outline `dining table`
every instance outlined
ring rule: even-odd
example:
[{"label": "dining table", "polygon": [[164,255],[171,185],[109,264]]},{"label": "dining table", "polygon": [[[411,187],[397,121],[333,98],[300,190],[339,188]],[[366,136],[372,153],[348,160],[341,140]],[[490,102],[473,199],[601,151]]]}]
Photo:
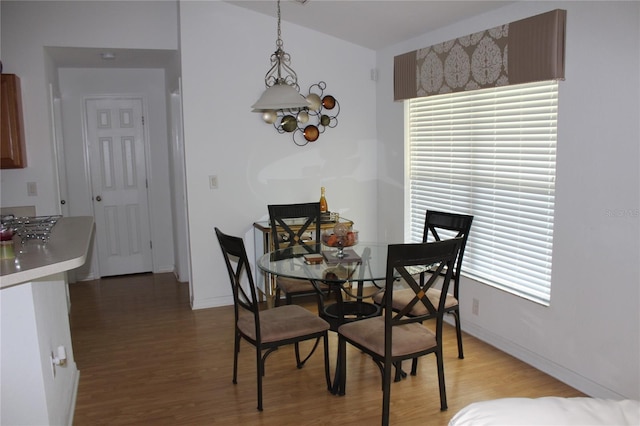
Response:
[{"label": "dining table", "polygon": [[[371,296],[385,288],[388,242],[359,242],[354,246],[337,248],[325,246],[321,243],[315,244],[296,245],[266,253],[257,260],[257,268],[270,275],[309,280],[318,291],[318,315],[329,323],[331,331],[336,332],[343,323],[374,317],[381,314],[381,307],[373,302]],[[339,366],[340,354],[338,354],[334,379],[332,386],[332,393],[337,394],[341,381],[345,379],[339,376]],[[429,265],[411,267],[411,274],[418,274],[427,270]],[[333,297],[329,297],[320,287],[321,282],[328,286]]]}]

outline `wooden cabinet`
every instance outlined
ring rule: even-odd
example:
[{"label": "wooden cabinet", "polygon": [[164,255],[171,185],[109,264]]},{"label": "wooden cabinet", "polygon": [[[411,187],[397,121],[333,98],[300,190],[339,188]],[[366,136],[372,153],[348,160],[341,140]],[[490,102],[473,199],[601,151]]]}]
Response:
[{"label": "wooden cabinet", "polygon": [[23,114],[22,107],[20,84],[20,79],[14,74],[2,74],[1,79],[0,96],[1,100],[0,109],[1,126],[0,133],[0,168],[5,169],[26,167],[26,152],[24,134]]}]

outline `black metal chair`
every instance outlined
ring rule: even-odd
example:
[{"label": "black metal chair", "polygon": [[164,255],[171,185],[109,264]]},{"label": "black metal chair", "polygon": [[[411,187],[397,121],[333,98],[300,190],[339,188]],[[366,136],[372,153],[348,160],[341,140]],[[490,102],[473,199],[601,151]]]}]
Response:
[{"label": "black metal chair", "polygon": [[[382,425],[389,425],[392,368],[405,359],[413,359],[411,375],[416,375],[418,357],[432,353],[436,354],[441,410],[446,410],[447,406],[442,348],[442,332],[447,290],[453,273],[453,266],[461,245],[461,237],[448,240],[426,243],[389,245],[387,261],[384,301],[384,306],[391,306],[398,282],[396,278],[399,274],[414,296],[403,306],[397,310],[385,309],[384,315],[344,324],[338,328],[339,344],[339,379],[337,384],[338,394],[344,395],[346,388],[346,342],[372,357],[382,373],[383,404],[382,411]],[[424,284],[412,276],[411,266],[419,266],[430,265],[434,272]],[[442,275],[442,295],[436,304],[425,294]],[[436,318],[436,332],[434,333],[422,324],[423,320]],[[424,308],[427,314],[414,316],[409,314],[418,304]]]},{"label": "black metal chair", "polygon": [[[296,356],[298,360],[298,342],[316,339],[314,350],[320,338],[324,338],[324,359],[327,390],[331,389],[328,348],[328,336],[329,324],[310,311],[298,305],[288,305],[260,311],[256,289],[242,238],[226,235],[216,227],[215,231],[222,251],[229,275],[234,299],[235,329],[233,384],[237,384],[238,355],[242,338],[256,348],[258,410],[263,411],[262,382],[265,373],[265,362],[268,355],[281,346],[292,344],[296,345]],[[304,362],[298,362],[298,368],[302,368]]]},{"label": "black metal chair", "polygon": [[[453,269],[453,292],[446,295],[445,312],[452,314],[455,320],[459,358],[464,359],[459,304],[459,292],[462,262],[467,241],[470,231],[474,216],[439,211],[427,210],[425,217],[425,222],[423,234],[423,242],[434,241],[440,241],[449,238],[461,238],[461,247]],[[406,300],[413,297],[410,291],[398,291],[394,295],[392,308],[395,309],[406,304]],[[428,297],[435,301],[440,298],[440,290],[432,287],[427,293]],[[420,315],[425,313],[421,305],[417,305],[410,315]],[[382,304],[384,296],[382,292],[374,296],[374,303]]]},{"label": "black metal chair", "polygon": [[[321,253],[320,237],[321,212],[319,202],[308,203],[268,205],[273,246],[276,250],[297,245],[305,247],[309,253]],[[321,298],[317,290],[329,292],[329,286],[320,283],[318,290],[310,281],[279,276],[276,279],[275,305],[279,307],[281,294],[285,294],[286,304],[291,304],[294,296],[310,295],[314,294]]]}]

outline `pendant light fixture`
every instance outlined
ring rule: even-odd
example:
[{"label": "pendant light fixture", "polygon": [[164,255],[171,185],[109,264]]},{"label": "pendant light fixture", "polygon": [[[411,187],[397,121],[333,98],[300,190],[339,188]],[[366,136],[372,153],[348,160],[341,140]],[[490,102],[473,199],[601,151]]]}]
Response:
[{"label": "pendant light fixture", "polygon": [[271,55],[270,60],[272,65],[265,76],[265,84],[267,88],[260,98],[252,107],[254,112],[262,112],[264,116],[272,112],[275,117],[275,110],[283,110],[288,109],[293,110],[307,107],[311,104],[299,93],[299,88],[297,80],[297,75],[290,65],[291,60],[290,55],[282,49],[283,43],[281,36],[281,23],[280,0],[277,0],[277,30],[276,51]]},{"label": "pendant light fixture", "polygon": [[[279,133],[290,133],[296,145],[303,146],[311,142],[315,142],[327,127],[332,128],[337,126],[337,119],[340,109],[339,103],[333,96],[324,94],[326,83],[322,81],[311,86],[306,97],[299,93],[300,89],[297,79],[297,75],[290,65],[290,55],[282,50],[280,0],[277,0],[277,30],[276,51],[270,56],[271,66],[265,76],[265,84],[267,88],[259,99],[252,107],[254,112],[262,113],[262,119],[268,124],[272,124]],[[303,5],[307,0],[296,0]]]}]

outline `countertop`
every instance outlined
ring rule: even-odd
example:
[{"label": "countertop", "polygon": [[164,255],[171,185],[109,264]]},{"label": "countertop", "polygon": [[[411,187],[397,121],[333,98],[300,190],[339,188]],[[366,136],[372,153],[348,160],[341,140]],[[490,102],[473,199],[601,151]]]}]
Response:
[{"label": "countertop", "polygon": [[16,255],[14,259],[2,259],[0,265],[0,289],[32,281],[39,278],[77,268],[85,263],[95,226],[93,217],[89,216],[61,217],[52,230],[50,239],[46,243],[36,240],[31,240],[21,244],[17,238],[14,249]]}]

